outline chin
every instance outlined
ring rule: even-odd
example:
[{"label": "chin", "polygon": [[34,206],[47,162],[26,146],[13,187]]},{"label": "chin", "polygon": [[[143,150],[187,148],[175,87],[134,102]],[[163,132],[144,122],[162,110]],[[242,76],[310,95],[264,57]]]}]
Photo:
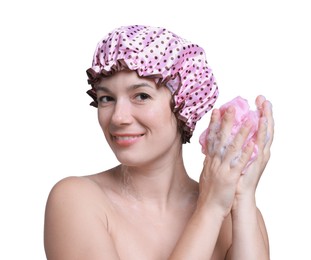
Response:
[{"label": "chin", "polygon": [[127,166],[138,167],[144,164],[145,158],[142,154],[136,153],[132,151],[126,151],[128,152],[123,151],[121,152],[114,153],[118,161],[122,164]]}]

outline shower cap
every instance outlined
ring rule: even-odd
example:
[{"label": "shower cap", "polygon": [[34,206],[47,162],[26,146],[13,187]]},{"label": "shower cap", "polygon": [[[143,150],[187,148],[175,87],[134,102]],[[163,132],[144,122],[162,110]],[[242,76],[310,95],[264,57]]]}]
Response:
[{"label": "shower cap", "polygon": [[[246,140],[245,139],[244,147],[251,141],[255,143],[254,149],[252,154],[247,164],[241,173],[244,173],[251,163],[257,158],[258,154],[258,147],[256,143],[256,139],[258,128],[258,124],[260,116],[259,110],[251,110],[247,100],[239,96],[226,103],[219,108],[220,113],[222,119],[225,112],[229,106],[233,106],[235,109],[235,117],[233,125],[231,132],[231,136],[229,138],[228,143],[231,143],[243,124],[248,120],[251,124],[251,129]],[[202,153],[207,154],[207,143],[209,132],[209,127],[202,132],[199,138],[199,142],[202,147]]]},{"label": "shower cap", "polygon": [[186,132],[189,140],[195,128],[196,122],[213,107],[218,95],[218,88],[211,69],[207,63],[204,50],[199,46],[188,41],[180,37],[164,28],[139,25],[133,25],[131,26],[123,26],[113,30],[98,43],[93,58],[92,67],[87,70],[88,82],[93,88],[86,92],[94,99],[91,104],[97,108],[96,85],[102,77],[106,77],[116,72],[123,70],[131,70],[136,71],[139,76],[154,79],[156,84],[162,84],[169,88],[173,96],[174,104],[173,112],[176,114],[177,118],[184,122],[184,131]]}]

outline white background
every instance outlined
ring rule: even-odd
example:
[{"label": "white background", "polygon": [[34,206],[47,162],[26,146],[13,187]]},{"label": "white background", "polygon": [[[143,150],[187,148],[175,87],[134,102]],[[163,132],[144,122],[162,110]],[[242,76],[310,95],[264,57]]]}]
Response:
[{"label": "white background", "polygon": [[[307,0],[283,1],[218,0],[212,1],[171,1],[167,0],[149,1],[132,0],[108,1],[65,1],[13,0],[0,3],[0,116],[0,211],[0,259],[27,259],[34,260],[45,259],[43,244],[43,227],[45,203],[50,190],[57,181],[67,176],[92,174],[113,166],[117,163],[107,146],[97,122],[96,110],[88,105],[91,100],[85,93],[88,88],[85,71],[90,66],[96,43],[111,30],[122,25],[138,24],[162,26],[203,47],[218,82],[220,93],[216,108],[238,95],[248,99],[252,105],[257,94],[263,94],[273,102],[276,125],[276,130],[271,159],[259,185],[257,194],[258,204],[265,218],[270,238],[272,259],[307,259],[310,254],[310,202],[311,195],[309,150],[310,146],[310,75],[311,47],[310,32],[311,18]],[[186,165],[192,177],[198,179],[203,159],[198,142],[198,137],[208,124],[209,115],[199,123],[191,143],[185,146]]]}]

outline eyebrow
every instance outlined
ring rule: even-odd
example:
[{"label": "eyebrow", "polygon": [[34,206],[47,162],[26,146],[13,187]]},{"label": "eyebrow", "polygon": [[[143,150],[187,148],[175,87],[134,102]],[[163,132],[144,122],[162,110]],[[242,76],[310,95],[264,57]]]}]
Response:
[{"label": "eyebrow", "polygon": [[[145,82],[141,82],[143,83],[133,84],[128,86],[127,89],[128,90],[134,89],[133,90],[140,88],[147,87],[154,89],[153,88],[153,87],[147,83]],[[97,85],[96,87],[96,91],[103,91],[109,93],[113,92],[108,88],[104,86],[99,86]]]}]

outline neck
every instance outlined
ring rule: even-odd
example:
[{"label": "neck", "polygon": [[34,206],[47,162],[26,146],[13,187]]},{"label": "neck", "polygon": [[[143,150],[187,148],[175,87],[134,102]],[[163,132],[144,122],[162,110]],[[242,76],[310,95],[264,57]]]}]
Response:
[{"label": "neck", "polygon": [[186,194],[194,193],[195,187],[194,181],[190,179],[186,172],[181,154],[173,160],[171,158],[167,158],[165,162],[160,164],[154,165],[151,164],[143,167],[133,167],[122,165],[119,166],[118,177],[122,184],[124,194],[130,199],[143,204],[149,207],[154,207],[158,210],[164,211],[168,207],[170,203],[174,203],[181,198],[184,198]]}]

